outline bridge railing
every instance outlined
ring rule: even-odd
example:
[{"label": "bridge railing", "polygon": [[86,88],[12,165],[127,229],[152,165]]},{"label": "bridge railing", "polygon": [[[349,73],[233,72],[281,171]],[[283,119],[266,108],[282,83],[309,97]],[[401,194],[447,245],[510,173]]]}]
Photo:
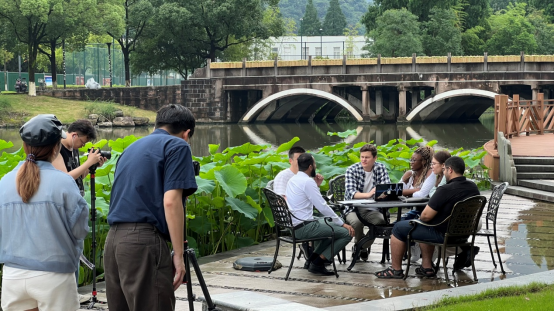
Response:
[{"label": "bridge railing", "polygon": [[554,132],[554,100],[544,100],[544,93],[538,93],[536,100],[520,100],[519,95],[514,95],[510,101],[508,95],[497,95],[495,98],[495,121],[494,144],[496,149],[498,145],[498,133],[502,132],[507,139],[511,138],[515,136],[535,134],[542,135],[546,132]]}]

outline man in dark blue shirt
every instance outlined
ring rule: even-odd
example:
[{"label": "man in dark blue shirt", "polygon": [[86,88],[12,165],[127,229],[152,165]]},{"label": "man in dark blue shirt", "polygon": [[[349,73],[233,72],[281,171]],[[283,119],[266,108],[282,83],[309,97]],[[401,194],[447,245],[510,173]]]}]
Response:
[{"label": "man in dark blue shirt", "polygon": [[[185,214],[184,206],[186,198],[197,190],[190,147],[187,142],[194,133],[195,120],[190,110],[180,105],[171,104],[163,107],[157,112],[155,132],[131,144],[118,159],[112,191],[108,219],[110,228],[106,241],[104,259],[108,306],[110,310],[175,310],[175,298],[174,291],[181,285],[185,272],[183,253]],[[171,241],[175,253],[173,260],[166,241]]]}]

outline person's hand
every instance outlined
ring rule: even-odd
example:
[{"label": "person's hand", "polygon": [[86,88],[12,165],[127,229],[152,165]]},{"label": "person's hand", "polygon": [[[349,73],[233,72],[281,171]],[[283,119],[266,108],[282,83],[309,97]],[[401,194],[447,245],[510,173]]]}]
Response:
[{"label": "person's hand", "polygon": [[315,175],[314,179],[318,187],[321,185],[324,179],[324,177],[320,174],[316,174],[316,177]]},{"label": "person's hand", "polygon": [[180,287],[183,282],[184,276],[185,278],[186,269],[185,267],[183,255],[174,254],[172,258],[173,264],[175,271],[173,286],[175,291]]},{"label": "person's hand", "polygon": [[107,158],[103,157],[101,157],[101,159],[98,164],[98,167],[102,167],[107,160]]},{"label": "person's hand", "polygon": [[89,153],[87,161],[85,163],[86,167],[89,167],[98,163],[102,161],[103,158],[100,153],[100,149],[95,149],[94,151]]},{"label": "person's hand", "polygon": [[349,225],[345,223],[341,226],[348,230],[350,236],[354,238],[355,232],[352,226]]},{"label": "person's hand", "polygon": [[374,187],[368,194],[368,198],[372,198],[374,195],[376,191],[376,187]]}]

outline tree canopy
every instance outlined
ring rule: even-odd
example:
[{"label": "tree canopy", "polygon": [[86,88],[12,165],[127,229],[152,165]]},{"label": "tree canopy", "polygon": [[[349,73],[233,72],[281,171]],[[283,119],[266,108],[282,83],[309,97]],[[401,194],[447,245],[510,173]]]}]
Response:
[{"label": "tree canopy", "polygon": [[340,7],[338,0],[330,0],[330,5],[325,17],[323,24],[323,34],[329,36],[338,36],[342,35],[347,25],[346,19]]},{"label": "tree canopy", "polygon": [[445,55],[450,52],[453,55],[462,55],[462,37],[460,29],[457,25],[458,21],[457,17],[453,10],[449,9],[440,9],[436,7],[431,9],[429,21],[422,23],[423,37],[423,43],[424,53],[427,55]]},{"label": "tree canopy", "polygon": [[302,19],[301,24],[300,34],[304,36],[316,36],[322,34],[320,30],[322,26],[318,16],[317,10],[314,5],[313,0],[309,0],[306,6],[305,13]]},{"label": "tree canopy", "polygon": [[385,57],[401,57],[410,56],[414,53],[422,54],[423,50],[419,23],[416,16],[408,11],[404,8],[399,10],[386,10],[383,15],[377,18],[375,29],[371,31],[370,36],[374,40],[368,46],[369,55],[375,55],[380,54]]}]

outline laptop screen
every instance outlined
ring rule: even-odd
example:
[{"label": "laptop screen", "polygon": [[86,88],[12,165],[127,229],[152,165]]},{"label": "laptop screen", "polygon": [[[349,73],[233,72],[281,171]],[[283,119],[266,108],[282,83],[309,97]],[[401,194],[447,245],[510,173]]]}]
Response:
[{"label": "laptop screen", "polygon": [[403,184],[402,183],[398,183],[396,184],[380,184],[376,186],[375,196],[375,200],[378,201],[385,201],[398,200],[398,197],[402,195],[403,188]]}]

